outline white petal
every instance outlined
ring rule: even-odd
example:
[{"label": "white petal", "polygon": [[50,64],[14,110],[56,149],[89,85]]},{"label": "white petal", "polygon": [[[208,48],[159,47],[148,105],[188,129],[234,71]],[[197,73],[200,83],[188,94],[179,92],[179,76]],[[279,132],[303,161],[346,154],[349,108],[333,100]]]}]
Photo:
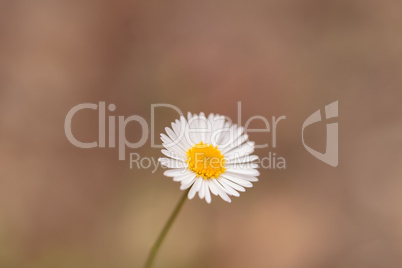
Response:
[{"label": "white petal", "polygon": [[214,183],[210,180],[206,181],[208,182],[208,185],[212,193],[216,196],[217,196],[219,191],[218,190]]},{"label": "white petal", "polygon": [[235,176],[234,174],[224,173],[226,174],[222,174],[221,176],[231,181],[244,187],[245,187],[249,188],[253,186],[251,182]]},{"label": "white petal", "polygon": [[228,194],[232,195],[237,197],[241,195],[232,188],[232,187],[227,184],[222,180],[218,180],[218,181],[225,189]]},{"label": "white petal", "polygon": [[234,158],[231,159],[226,161],[225,163],[228,164],[245,163],[252,162],[259,159],[260,158],[256,155],[247,155],[245,156]]},{"label": "white petal", "polygon": [[204,184],[206,188],[205,197],[205,199],[207,203],[211,203],[211,196],[209,188],[209,184],[207,183]]},{"label": "white petal", "polygon": [[224,127],[221,129],[221,133],[217,142],[218,146],[218,147],[221,151],[222,149],[227,147],[231,143],[233,136],[234,129],[236,128],[236,125],[232,125],[228,122],[225,122]]},{"label": "white petal", "polygon": [[195,174],[194,177],[189,180],[183,180],[181,183],[180,189],[183,190],[187,189],[194,183],[196,179]]},{"label": "white petal", "polygon": [[221,198],[225,201],[229,202],[230,204],[231,200],[230,198],[227,194],[226,191],[222,186],[222,185],[218,183],[216,179],[212,179],[211,181],[212,181],[218,190],[218,193]]},{"label": "white petal", "polygon": [[[166,146],[170,148],[170,147],[177,146],[178,142],[173,140],[165,134],[161,133],[160,136],[160,137],[164,144],[166,144]],[[167,129],[166,127],[165,130]]]},{"label": "white petal", "polygon": [[225,163],[225,167],[228,169],[236,170],[253,169],[258,169],[259,167],[259,165],[255,163],[236,163],[230,164]]},{"label": "white petal", "polygon": [[181,176],[185,174],[187,169],[177,168],[179,169],[169,169],[164,172],[164,175],[168,177],[172,177]]},{"label": "white petal", "polygon": [[[224,146],[225,150],[227,148],[232,149],[238,146],[242,143],[238,143],[238,139],[242,137],[244,129],[243,127],[239,127],[235,124],[230,127],[230,130],[228,134],[228,139],[226,143],[222,143],[221,145],[222,149]],[[236,145],[237,143],[237,146],[233,146]]]},{"label": "white petal", "polygon": [[185,134],[187,131],[187,123],[186,119],[182,116],[180,117],[180,121],[178,120],[177,119],[175,123],[172,123],[172,127],[182,148],[184,148],[186,152],[191,146],[187,141]]},{"label": "white petal", "polygon": [[201,112],[198,118],[198,123],[200,130],[200,136],[202,142],[209,144],[210,142],[210,138],[209,140],[210,134],[210,133],[212,130],[212,126],[211,124],[205,116],[206,115],[202,112]]},{"label": "white petal", "polygon": [[234,166],[228,165],[230,166],[226,166],[226,172],[239,174],[243,175],[254,176],[259,176],[260,174],[258,170],[253,168],[240,168],[236,166]]},{"label": "white petal", "polygon": [[214,116],[211,113],[210,116],[208,118],[212,125],[212,131],[210,137],[210,141],[213,146],[217,146],[225,123],[225,119],[224,116],[218,116],[220,115]]},{"label": "white petal", "polygon": [[254,152],[254,142],[251,142],[249,141],[234,149],[228,152],[225,156],[226,159],[232,159],[248,155]]},{"label": "white petal", "polygon": [[199,192],[198,192],[200,199],[203,199],[205,195],[205,189],[204,185],[206,185],[206,184],[204,179],[201,179],[201,184]]},{"label": "white petal", "polygon": [[223,177],[221,177],[220,176],[219,181],[222,181],[229,185],[233,188],[238,191],[245,192],[245,188],[227,179]]},{"label": "white petal", "polygon": [[[177,140],[177,136],[173,130],[168,127],[165,127],[165,130],[168,135],[168,136],[172,141],[176,141]],[[174,124],[173,122],[172,125]]]},{"label": "white petal", "polygon": [[253,176],[242,174],[234,172],[225,172],[225,174],[230,176],[238,178],[244,180],[252,182],[254,182],[258,181],[258,178]]},{"label": "white petal", "polygon": [[167,144],[163,143],[161,144],[169,151],[177,155],[182,158],[186,159],[187,157],[186,152],[179,147],[177,146],[169,147],[165,145]]},{"label": "white petal", "polygon": [[239,137],[238,137],[232,141],[228,145],[228,146],[221,151],[223,152],[221,153],[226,154],[232,150],[240,146],[248,139],[248,135],[246,134],[243,135]]},{"label": "white petal", "polygon": [[[176,145],[172,145],[167,143],[162,143],[162,144],[168,151],[172,152],[181,157],[186,158],[186,151],[184,150],[180,147]],[[162,138],[162,133],[161,136]]]},{"label": "white petal", "polygon": [[[162,139],[163,143],[162,145],[166,148],[170,150],[170,149],[174,149],[179,151],[180,152],[186,152],[186,148],[181,144],[180,140],[176,139],[172,139],[164,134],[162,132],[161,137],[161,141]],[[169,130],[169,133],[174,133],[173,132],[170,128],[166,127],[165,129],[166,131]],[[175,134],[171,134],[173,135]]]},{"label": "white petal", "polygon": [[203,178],[197,178],[195,182],[191,188],[189,192],[188,197],[190,199],[194,198],[195,194],[199,191],[202,179]]},{"label": "white petal", "polygon": [[195,174],[187,169],[188,170],[185,170],[182,174],[178,176],[174,176],[173,180],[176,181],[182,182],[182,183],[190,180],[194,178],[195,176]]}]

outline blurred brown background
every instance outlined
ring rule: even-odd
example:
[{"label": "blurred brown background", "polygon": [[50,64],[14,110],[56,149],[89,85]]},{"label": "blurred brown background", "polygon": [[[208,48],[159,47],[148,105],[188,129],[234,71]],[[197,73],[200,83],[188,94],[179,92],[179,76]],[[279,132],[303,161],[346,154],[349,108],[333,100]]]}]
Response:
[{"label": "blurred brown background", "polygon": [[[372,268],[402,267],[402,108],[402,2],[388,0],[378,1],[349,0],[327,1],[309,0],[261,1],[110,1],[61,1],[14,1],[0,0],[0,267],[60,268],[69,267],[141,267],[151,246],[180,195],[179,185],[157,171],[130,169],[127,161],[118,161],[117,149],[80,149],[69,143],[64,133],[64,118],[73,106],[85,102],[115,104],[117,109],[107,115],[140,115],[149,121],[151,103],[171,103],[183,111],[220,113],[236,118],[237,101],[242,101],[243,121],[256,114],[267,117],[285,115],[287,119],[278,124],[278,148],[270,150],[287,159],[287,170],[261,170],[260,182],[229,204],[215,197],[210,206],[197,198],[187,203],[161,249],[154,267],[173,267]],[[301,125],[310,114],[339,99],[340,163],[335,169],[317,160],[304,149],[301,142]],[[96,111],[84,111],[72,121],[74,134],[83,142],[97,139],[98,126]],[[325,124],[319,124],[307,131],[309,145],[314,148],[325,148]],[[157,113],[156,124],[157,134],[175,118],[176,113]],[[139,150],[127,150],[146,156],[161,156],[160,150],[151,148],[149,142]],[[134,124],[127,129],[127,138],[133,141],[140,136]],[[270,142],[270,134],[251,134],[251,139]],[[267,148],[256,151],[262,157],[267,155]]]}]

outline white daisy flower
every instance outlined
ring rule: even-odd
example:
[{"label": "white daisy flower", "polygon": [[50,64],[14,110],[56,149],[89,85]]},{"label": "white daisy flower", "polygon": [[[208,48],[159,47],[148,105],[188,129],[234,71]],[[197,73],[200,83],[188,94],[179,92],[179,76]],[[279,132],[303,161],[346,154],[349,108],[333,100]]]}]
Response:
[{"label": "white daisy flower", "polygon": [[248,141],[248,135],[244,133],[244,128],[231,123],[225,116],[211,114],[207,117],[202,113],[198,115],[192,115],[189,112],[187,120],[184,116],[172,123],[172,128],[165,127],[166,135],[161,133],[161,139],[165,148],[161,152],[168,157],[159,159],[160,163],[169,169],[164,172],[166,176],[173,177],[173,180],[181,183],[180,190],[185,190],[191,188],[188,193],[188,198],[191,199],[198,193],[199,197],[209,203],[211,202],[211,194],[218,195],[227,202],[231,202],[230,196],[239,196],[239,192],[244,192],[245,188],[252,187],[252,182],[258,181],[257,176],[259,176],[258,165],[254,162],[258,160],[258,156],[251,155],[254,151],[254,142]]}]

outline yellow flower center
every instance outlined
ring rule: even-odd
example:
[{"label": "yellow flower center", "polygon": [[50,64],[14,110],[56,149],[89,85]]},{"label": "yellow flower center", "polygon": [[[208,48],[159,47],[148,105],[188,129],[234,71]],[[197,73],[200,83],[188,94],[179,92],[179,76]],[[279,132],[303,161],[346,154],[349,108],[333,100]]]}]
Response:
[{"label": "yellow flower center", "polygon": [[189,169],[197,174],[197,177],[203,177],[204,179],[217,178],[221,174],[225,172],[226,168],[224,167],[225,161],[224,156],[217,147],[200,142],[200,143],[195,145],[187,151],[187,162],[189,166]]}]

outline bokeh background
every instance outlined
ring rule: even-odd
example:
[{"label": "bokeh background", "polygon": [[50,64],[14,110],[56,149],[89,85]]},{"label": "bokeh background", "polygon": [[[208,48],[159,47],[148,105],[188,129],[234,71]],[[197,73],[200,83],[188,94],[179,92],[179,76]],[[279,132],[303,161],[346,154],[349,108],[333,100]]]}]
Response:
[{"label": "bokeh background", "polygon": [[[286,115],[286,120],[279,122],[277,148],[261,149],[255,152],[263,158],[270,151],[286,159],[286,170],[270,169],[261,170],[260,182],[229,204],[215,197],[210,205],[197,198],[187,203],[164,243],[154,267],[173,267],[372,268],[402,267],[402,107],[402,1],[374,0],[197,1],[61,0],[16,1],[0,0],[0,268],[141,267],[153,242],[181,194],[178,184],[163,176],[163,170],[130,169],[128,160],[119,162],[117,148],[80,149],[69,143],[64,132],[64,120],[68,111],[78,103],[115,103],[117,110],[106,115],[126,117],[135,114],[150,120],[150,104],[171,103],[183,111],[220,113],[237,119],[237,102],[242,101],[242,122],[255,114],[266,117]],[[313,112],[336,100],[339,100],[339,167],[333,168],[314,158],[303,147],[301,140],[301,124]],[[82,141],[95,141],[98,136],[98,117],[96,111],[81,111],[73,120],[73,133]],[[318,151],[325,148],[325,122],[306,129],[307,143]],[[157,113],[155,122],[156,136],[178,116],[173,111],[165,110]],[[127,151],[150,157],[161,156],[160,150],[151,148],[149,139],[144,147]],[[133,142],[141,136],[137,124],[127,126],[127,138]],[[251,140],[271,142],[270,133],[251,133]]]}]

